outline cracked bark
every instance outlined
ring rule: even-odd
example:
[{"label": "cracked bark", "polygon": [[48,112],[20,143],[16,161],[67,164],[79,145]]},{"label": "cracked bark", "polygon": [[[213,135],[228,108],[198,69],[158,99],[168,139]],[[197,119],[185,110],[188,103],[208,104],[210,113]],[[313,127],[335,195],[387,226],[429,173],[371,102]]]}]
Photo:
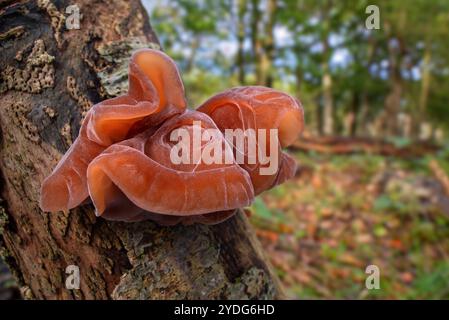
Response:
[{"label": "cracked bark", "polygon": [[[281,289],[267,262],[251,227],[242,212],[219,226],[160,227],[151,222],[135,223],[115,223],[96,218],[89,204],[65,213],[43,213],[38,207],[40,183],[50,172],[77,135],[83,115],[92,104],[125,91],[127,84],[127,62],[132,50],[143,47],[160,47],[140,2],[123,0],[110,2],[82,0],[77,1],[82,17],[80,30],[65,30],[65,9],[70,1],[33,1],[3,1],[0,5],[0,116],[0,166],[1,170],[0,235],[1,254],[22,287],[24,298],[49,299],[154,299],[242,298],[257,299],[282,297]],[[80,266],[81,290],[65,290],[65,267],[72,264]]]}]

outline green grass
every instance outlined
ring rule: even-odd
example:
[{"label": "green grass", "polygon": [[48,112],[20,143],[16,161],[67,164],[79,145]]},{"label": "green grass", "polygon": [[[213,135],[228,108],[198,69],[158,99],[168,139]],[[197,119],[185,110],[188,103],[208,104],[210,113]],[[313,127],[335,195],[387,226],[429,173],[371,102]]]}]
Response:
[{"label": "green grass", "polygon": [[[295,153],[299,164],[311,168],[312,173],[261,194],[252,207],[253,215],[251,219],[258,229],[281,223],[291,226],[292,231],[280,236],[277,244],[266,246],[269,258],[278,255],[290,257],[287,262],[275,267],[291,296],[295,298],[307,299],[311,298],[396,299],[424,298],[437,299],[449,299],[449,213],[442,212],[440,208],[429,204],[430,200],[415,191],[423,186],[418,182],[433,177],[428,167],[429,160],[435,157],[407,160],[360,154],[345,156]],[[381,272],[381,290],[366,290],[365,285],[365,267],[371,264],[378,265]],[[379,175],[387,171],[397,175],[387,183],[384,189],[375,188]],[[437,156],[438,161],[449,172],[449,148]],[[299,271],[306,274],[306,280],[292,276]],[[273,241],[261,238],[262,242]]]}]

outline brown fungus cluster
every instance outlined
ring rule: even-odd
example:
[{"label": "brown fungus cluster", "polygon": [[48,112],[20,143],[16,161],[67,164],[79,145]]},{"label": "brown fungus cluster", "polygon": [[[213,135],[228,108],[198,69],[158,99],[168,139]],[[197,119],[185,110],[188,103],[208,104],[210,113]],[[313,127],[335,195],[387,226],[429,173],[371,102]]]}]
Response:
[{"label": "brown fungus cluster", "polygon": [[[216,224],[232,216],[238,208],[251,204],[256,195],[294,176],[296,166],[295,161],[280,149],[295,141],[303,127],[303,111],[299,102],[290,96],[270,88],[256,86],[234,88],[212,97],[196,110],[187,110],[183,84],[175,63],[165,54],[157,50],[141,49],[133,54],[129,67],[129,89],[127,94],[98,103],[88,111],[81,127],[78,137],[50,175],[42,184],[40,207],[45,211],[67,210],[76,207],[90,197],[96,209],[96,215],[110,220],[129,221],[140,221],[149,219],[163,225],[202,223],[207,224]],[[208,135],[208,139],[196,145],[192,143],[187,155],[188,160],[195,159],[194,154],[203,154],[210,151],[210,145],[219,146],[219,150],[213,149],[220,161],[173,162],[173,148],[177,146],[172,136],[179,128],[193,135],[198,128],[200,136]],[[255,155],[265,152],[265,156],[277,155],[276,167],[270,174],[262,173],[270,164],[249,155],[249,138],[245,136],[243,143],[235,143],[226,138],[226,131],[231,129],[246,133],[248,129],[256,131]],[[276,130],[276,136],[267,133]]]}]

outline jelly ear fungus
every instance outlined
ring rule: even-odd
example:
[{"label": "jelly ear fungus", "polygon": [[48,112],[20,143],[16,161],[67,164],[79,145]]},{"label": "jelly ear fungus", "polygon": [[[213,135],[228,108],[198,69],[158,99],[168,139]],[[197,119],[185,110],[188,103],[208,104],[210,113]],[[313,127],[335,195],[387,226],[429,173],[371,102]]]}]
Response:
[{"label": "jelly ear fungus", "polygon": [[[129,89],[126,95],[106,100],[93,106],[86,115],[78,137],[49,177],[43,180],[40,205],[44,211],[68,210],[79,205],[89,197],[95,206],[97,215],[110,220],[129,221],[153,220],[161,224],[172,225],[178,223],[190,224],[196,222],[209,224],[218,223],[231,216],[239,208],[250,205],[256,195],[277,185],[294,176],[296,165],[295,160],[281,150],[297,138],[303,127],[303,113],[301,104],[289,95],[270,88],[260,87],[242,87],[230,89],[211,98],[195,111],[187,110],[183,83],[175,63],[165,54],[157,50],[143,49],[133,54],[129,66]],[[170,153],[174,145],[170,142],[172,132],[180,128],[194,133],[196,123],[200,124],[200,135],[209,130],[217,132],[208,143],[219,143],[221,154],[230,155],[232,162],[207,163],[202,162],[174,163]],[[241,147],[225,139],[225,133],[227,129],[240,130],[252,129],[257,132],[256,151],[270,149],[266,156],[275,157],[275,168],[268,174],[267,166],[258,156],[256,163],[248,163],[248,142]],[[188,151],[202,154],[207,145],[201,144]],[[238,162],[239,155],[243,155],[243,162]]]}]

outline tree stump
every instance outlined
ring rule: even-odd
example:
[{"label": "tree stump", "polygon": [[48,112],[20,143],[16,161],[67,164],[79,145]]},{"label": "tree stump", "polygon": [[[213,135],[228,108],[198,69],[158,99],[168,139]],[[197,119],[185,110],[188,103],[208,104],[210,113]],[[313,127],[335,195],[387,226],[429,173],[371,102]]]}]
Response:
[{"label": "tree stump", "polygon": [[[127,223],[111,222],[95,217],[92,205],[86,205],[68,212],[44,213],[37,207],[41,182],[51,171],[77,135],[83,116],[92,105],[103,99],[118,95],[127,90],[127,63],[132,51],[144,47],[159,48],[159,43],[150,25],[147,14],[139,1],[120,0],[107,2],[95,0],[80,0],[76,2],[82,16],[79,29],[67,30],[66,25],[68,1],[7,1],[0,3],[0,127],[0,165],[1,171],[0,236],[1,254],[20,284],[25,298],[48,299],[258,299],[283,297],[277,278],[273,274],[245,215],[241,213],[217,226],[194,225],[190,226],[161,227],[151,222]],[[66,290],[66,267],[70,265],[77,265],[80,271],[80,290]]]}]

